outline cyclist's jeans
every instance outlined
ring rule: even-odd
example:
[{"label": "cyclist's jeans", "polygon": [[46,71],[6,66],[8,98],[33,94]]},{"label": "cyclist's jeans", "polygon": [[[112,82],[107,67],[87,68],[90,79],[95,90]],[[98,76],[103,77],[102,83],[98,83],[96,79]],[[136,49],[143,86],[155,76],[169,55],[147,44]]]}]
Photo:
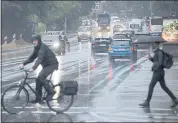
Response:
[{"label": "cyclist's jeans", "polygon": [[41,100],[42,94],[42,87],[43,85],[46,90],[48,94],[51,94],[56,93],[54,91],[47,80],[46,79],[49,75],[53,73],[53,71],[57,69],[58,67],[58,65],[56,64],[52,65],[46,67],[42,69],[38,76],[36,80],[36,91],[37,95],[36,95],[37,97],[36,98],[37,100]]}]

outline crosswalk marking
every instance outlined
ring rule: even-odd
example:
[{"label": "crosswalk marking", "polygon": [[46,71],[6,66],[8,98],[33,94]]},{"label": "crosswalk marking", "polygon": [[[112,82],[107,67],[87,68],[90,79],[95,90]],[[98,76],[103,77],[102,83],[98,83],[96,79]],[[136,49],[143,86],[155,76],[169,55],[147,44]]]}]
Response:
[{"label": "crosswalk marking", "polygon": [[[136,108],[130,107],[123,107],[125,108],[121,107],[123,108],[115,107],[72,107],[68,110],[75,109],[73,110],[81,109],[79,110],[83,109],[87,109],[98,110],[120,110],[118,109],[125,110],[139,110],[146,109],[148,108],[134,107]],[[173,109],[167,108],[151,108],[151,111],[157,111],[155,110],[164,111],[170,111]],[[40,106],[40,105],[38,106],[42,109],[48,109],[48,106]],[[24,108],[29,109],[37,108],[38,107],[28,106]],[[21,107],[14,107],[17,108],[23,108]]]}]

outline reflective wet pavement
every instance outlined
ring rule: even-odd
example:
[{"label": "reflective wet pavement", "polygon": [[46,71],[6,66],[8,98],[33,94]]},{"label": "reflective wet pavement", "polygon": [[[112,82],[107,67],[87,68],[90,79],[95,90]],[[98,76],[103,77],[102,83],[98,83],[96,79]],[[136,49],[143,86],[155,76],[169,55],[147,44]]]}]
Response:
[{"label": "reflective wet pavement", "polygon": [[[72,46],[72,50],[64,56],[57,56],[60,63],[59,71],[55,73],[53,77],[54,83],[60,80],[77,80],[79,84],[79,92],[77,96],[75,96],[75,100],[71,108],[64,114],[56,114],[48,109],[46,104],[41,105],[37,104],[36,105],[28,104],[28,105],[23,113],[18,115],[9,115],[3,111],[2,116],[2,121],[11,122],[58,122],[93,121],[144,121],[178,121],[176,111],[177,113],[177,109],[170,109],[169,106],[171,102],[168,97],[164,96],[164,92],[159,91],[153,95],[159,97],[157,98],[153,97],[153,100],[150,109],[141,108],[137,105],[143,100],[147,93],[147,88],[150,80],[151,74],[149,68],[150,63],[145,62],[140,66],[137,67],[137,69],[132,68],[132,63],[128,60],[118,60],[111,64],[108,61],[107,54],[99,54],[94,57],[90,54],[90,46],[87,42],[85,43],[79,44]],[[14,79],[14,78],[18,80],[22,78],[22,72],[11,78],[2,76],[2,91],[11,85]],[[4,66],[3,72],[8,73],[15,65],[11,65],[9,66]],[[143,52],[138,52],[138,58],[142,57],[147,53],[142,51]],[[178,94],[176,90],[176,84],[171,89]],[[172,84],[177,78],[172,78]],[[34,95],[30,95],[30,99],[32,99]],[[34,87],[34,83],[30,84]],[[27,66],[30,67],[31,65]]]}]

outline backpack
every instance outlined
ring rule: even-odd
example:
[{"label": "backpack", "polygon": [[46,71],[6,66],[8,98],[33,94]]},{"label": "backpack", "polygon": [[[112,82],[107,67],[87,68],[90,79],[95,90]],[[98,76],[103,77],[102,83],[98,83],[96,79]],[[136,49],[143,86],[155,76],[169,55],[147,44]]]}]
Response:
[{"label": "backpack", "polygon": [[163,51],[162,50],[163,54],[163,68],[170,69],[173,65],[173,55],[170,54]]}]

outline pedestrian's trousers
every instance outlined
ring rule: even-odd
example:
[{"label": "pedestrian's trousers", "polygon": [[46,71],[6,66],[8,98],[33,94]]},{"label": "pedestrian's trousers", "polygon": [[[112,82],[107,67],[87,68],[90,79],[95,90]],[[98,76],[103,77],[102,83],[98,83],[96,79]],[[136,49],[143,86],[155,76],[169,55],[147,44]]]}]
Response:
[{"label": "pedestrian's trousers", "polygon": [[165,73],[165,71],[163,70],[161,71],[157,71],[153,72],[153,77],[152,75],[151,84],[150,82],[148,93],[147,100],[149,103],[152,97],[153,91],[156,84],[158,81],[160,84],[162,89],[170,96],[173,101],[176,99],[176,98],[172,92],[170,91],[165,82],[165,77],[164,79]]}]

